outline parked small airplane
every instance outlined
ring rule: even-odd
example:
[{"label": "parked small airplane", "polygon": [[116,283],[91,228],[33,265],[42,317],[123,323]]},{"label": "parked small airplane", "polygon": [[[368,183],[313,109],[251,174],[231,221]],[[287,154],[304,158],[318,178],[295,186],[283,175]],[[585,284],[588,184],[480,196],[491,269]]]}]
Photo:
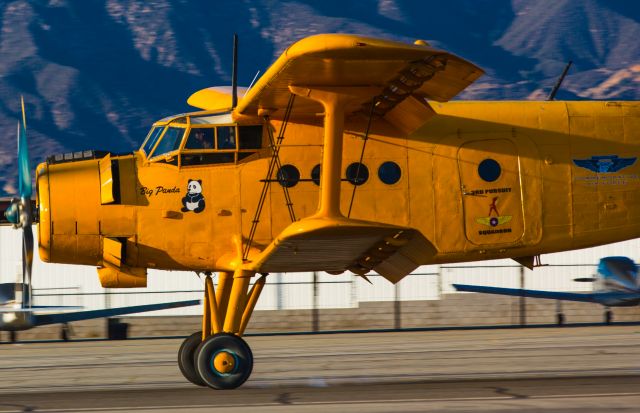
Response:
[{"label": "parked small airplane", "polygon": [[153,311],[197,305],[202,302],[199,300],[190,300],[134,306],[78,311],[82,307],[64,306],[40,306],[32,304],[30,285],[22,283],[0,283],[0,331],[19,331],[50,324],[66,324],[71,322]]},{"label": "parked small airplane", "polygon": [[[10,221],[24,229],[26,263],[30,266],[33,244],[31,221],[38,219],[39,254],[43,261],[96,266],[103,287],[145,287],[148,268],[195,271],[206,275],[202,329],[185,340],[178,353],[178,364],[187,380],[221,390],[240,386],[251,374],[254,356],[242,337],[269,272],[326,271],[333,274],[349,271],[363,277],[372,270],[396,284],[420,265],[511,258],[532,268],[538,254],[576,249],[640,237],[640,166],[636,160],[640,152],[640,104],[636,102],[449,102],[484,73],[468,61],[419,41],[409,44],[344,34],[326,34],[307,37],[290,46],[245,94],[238,97],[235,64],[232,88],[207,88],[192,94],[187,103],[202,110],[171,116],[155,122],[139,150],[123,156],[93,150],[53,156],[36,168],[37,210],[30,209],[31,180],[24,143],[19,146],[19,195],[5,213]],[[216,292],[210,273],[219,272]]]},{"label": "parked small airplane", "polygon": [[634,306],[640,304],[640,279],[637,265],[628,257],[614,257],[601,258],[595,276],[588,278],[576,278],[575,281],[582,282],[594,282],[594,291],[590,293],[558,292],[522,289],[518,289],[462,284],[452,284],[457,291],[513,296],[596,303],[607,307],[605,314],[605,322],[610,322],[612,315],[608,307]]}]

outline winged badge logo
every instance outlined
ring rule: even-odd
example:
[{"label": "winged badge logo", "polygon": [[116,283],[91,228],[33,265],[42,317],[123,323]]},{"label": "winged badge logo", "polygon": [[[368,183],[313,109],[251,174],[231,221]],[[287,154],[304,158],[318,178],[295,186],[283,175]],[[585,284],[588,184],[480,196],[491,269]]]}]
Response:
[{"label": "winged badge logo", "polygon": [[[489,216],[485,217],[476,218],[476,223],[487,226],[494,227],[505,224],[511,221],[512,217],[507,215],[501,216],[497,208],[497,204],[499,197],[494,197],[489,207]],[[496,216],[491,216],[495,213]]]},{"label": "winged badge logo", "polygon": [[480,224],[493,227],[505,224],[511,221],[512,217],[513,216],[500,216],[496,217],[488,217],[476,218],[476,222]]},{"label": "winged badge logo", "polygon": [[573,161],[576,166],[598,173],[614,173],[633,165],[636,161],[638,157],[626,158],[621,158],[616,155],[608,155],[604,156],[593,156],[589,159],[574,159]]}]

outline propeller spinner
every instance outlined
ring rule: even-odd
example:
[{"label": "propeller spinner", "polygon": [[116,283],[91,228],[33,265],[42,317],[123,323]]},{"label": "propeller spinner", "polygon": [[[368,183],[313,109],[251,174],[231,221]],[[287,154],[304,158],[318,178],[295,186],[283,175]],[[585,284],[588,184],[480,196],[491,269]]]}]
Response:
[{"label": "propeller spinner", "polygon": [[[26,134],[26,119],[24,105],[24,101],[21,97],[22,122],[18,122],[17,134],[18,162],[18,178],[19,198],[13,198],[9,206],[5,212],[5,216],[9,222],[11,222],[16,229],[22,229],[23,233],[23,244],[22,255],[23,277],[22,283],[27,286],[29,297],[31,290],[31,276],[33,259],[34,239],[32,230],[33,214],[31,200],[33,190],[30,172],[28,149]],[[23,302],[23,306],[27,303],[30,307],[30,299],[28,303]]]}]

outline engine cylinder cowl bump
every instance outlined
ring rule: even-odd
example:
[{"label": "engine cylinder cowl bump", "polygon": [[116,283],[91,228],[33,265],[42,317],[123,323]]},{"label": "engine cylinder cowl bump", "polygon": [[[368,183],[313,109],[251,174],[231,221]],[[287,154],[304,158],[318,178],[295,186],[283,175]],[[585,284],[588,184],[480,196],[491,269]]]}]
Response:
[{"label": "engine cylinder cowl bump", "polygon": [[46,163],[40,163],[36,169],[36,202],[38,213],[38,247],[40,259],[45,262],[51,262],[51,240],[52,230],[51,226],[50,205],[48,171],[48,167]]},{"label": "engine cylinder cowl bump", "polygon": [[98,160],[86,160],[59,164],[40,164],[37,169],[37,195],[39,211],[39,227],[38,232],[40,257],[43,261],[87,265],[98,265],[101,260],[100,233],[100,194]]}]

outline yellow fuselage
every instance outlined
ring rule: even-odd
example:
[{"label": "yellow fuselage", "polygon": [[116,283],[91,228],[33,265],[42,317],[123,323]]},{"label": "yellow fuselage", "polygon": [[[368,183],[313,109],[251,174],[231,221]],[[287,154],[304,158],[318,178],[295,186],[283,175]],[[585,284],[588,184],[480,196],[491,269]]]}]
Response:
[{"label": "yellow fuselage", "polygon": [[[361,162],[368,169],[368,180],[356,188],[345,179],[345,169],[361,158],[365,120],[349,123],[344,138],[341,196],[341,213],[346,216],[353,198],[351,218],[416,228],[433,244],[436,252],[421,264],[523,257],[614,242],[640,236],[640,162],[635,161],[640,154],[640,105],[636,102],[451,102],[431,105],[437,114],[410,136],[402,138],[390,125],[375,121]],[[104,205],[105,164],[96,159],[56,164],[41,164],[37,171],[40,254],[44,261],[102,266],[105,259],[105,237],[124,243],[123,263],[130,267],[204,271],[233,270],[231,257],[236,255],[240,236],[246,242],[256,211],[272,153],[265,136],[260,152],[234,163],[179,167],[168,162],[148,161],[143,153],[110,158],[119,171],[112,183],[119,186],[119,200]],[[322,161],[322,127],[290,123],[287,128],[280,154],[281,165],[293,165],[300,172],[300,180],[288,189],[297,220],[314,214],[318,205],[319,187],[311,178],[312,169]],[[256,252],[270,243],[291,221],[281,184],[272,181],[252,244]],[[206,208],[200,213],[182,210],[188,182],[200,180]],[[379,177],[379,167],[389,161],[400,166],[401,176],[398,182],[386,185]],[[273,120],[272,127],[277,131],[281,123]]]}]

